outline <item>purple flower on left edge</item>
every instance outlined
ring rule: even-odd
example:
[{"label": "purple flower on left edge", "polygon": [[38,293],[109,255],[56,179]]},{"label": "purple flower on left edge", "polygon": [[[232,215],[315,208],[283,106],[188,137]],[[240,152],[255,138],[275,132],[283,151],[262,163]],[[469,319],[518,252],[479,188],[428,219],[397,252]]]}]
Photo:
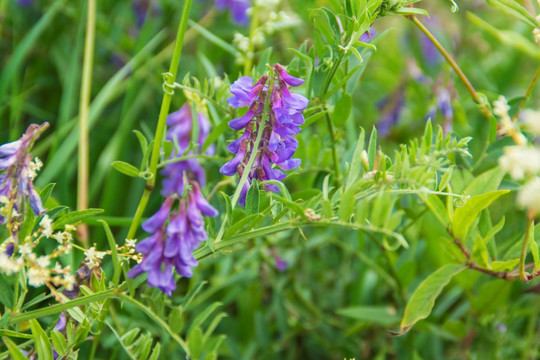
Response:
[{"label": "purple flower on left edge", "polygon": [[[141,262],[129,271],[128,276],[134,278],[145,272],[148,274],[148,285],[159,289],[170,296],[176,288],[176,283],[174,277],[174,268],[181,276],[191,277],[193,273],[192,268],[199,265],[193,255],[193,251],[203,242],[207,239],[208,235],[205,229],[204,217],[214,217],[218,215],[218,211],[210,205],[201,193],[201,185],[204,186],[205,178],[204,170],[194,158],[168,163],[162,172],[164,176],[162,194],[166,198],[160,209],[143,224],[142,228],[151,235],[136,245],[136,250],[144,255]],[[200,152],[203,144],[209,132],[210,124],[203,114],[196,114],[195,118],[198,123],[193,124],[192,112],[188,102],[176,112],[168,116],[167,121],[168,129],[166,139],[173,142],[175,146],[169,158],[170,161],[183,156],[195,155]],[[195,128],[196,124],[198,128],[198,135],[195,149],[185,153],[190,146]],[[206,153],[211,154],[214,148],[210,147]]]},{"label": "purple flower on left edge", "polygon": [[29,126],[21,138],[15,141],[0,146],[0,208],[10,203],[13,211],[9,214],[0,213],[0,224],[5,224],[10,220],[12,235],[17,234],[17,228],[18,218],[23,210],[24,201],[27,200],[33,212],[37,216],[45,212],[39,195],[33,186],[33,181],[42,165],[38,159],[32,159],[32,155],[29,152],[33,145],[40,135],[49,125],[47,122],[41,125],[33,124]]},{"label": "purple flower on left edge", "polygon": [[[279,64],[274,64],[272,77],[274,78],[273,87],[269,88],[270,77],[266,75],[262,76],[255,84],[252,78],[245,76],[240,78],[230,86],[230,91],[233,95],[228,101],[229,105],[235,108],[249,107],[244,115],[229,122],[229,126],[235,130],[244,130],[242,136],[228,145],[227,149],[236,156],[221,167],[220,172],[225,175],[232,176],[237,173],[241,177],[244,172],[253,151],[257,152],[254,163],[249,171],[248,177],[241,190],[238,204],[244,207],[247,192],[254,178],[260,181],[273,180],[281,181],[287,176],[283,171],[294,169],[300,165],[300,159],[291,158],[298,147],[298,143],[294,136],[300,131],[300,126],[305,122],[302,113],[308,103],[308,99],[301,95],[290,92],[289,87],[300,86],[304,81],[289,74],[284,67]],[[267,97],[270,101],[268,118],[264,128],[260,129]],[[262,137],[258,149],[253,149],[257,136],[257,131],[262,131]],[[277,185],[265,184],[265,191],[278,191]]]},{"label": "purple flower on left edge", "polygon": [[215,4],[218,9],[222,10],[229,9],[233,18],[234,22],[240,25],[247,25],[249,21],[249,16],[248,18],[247,10],[251,7],[250,0],[216,0]]}]

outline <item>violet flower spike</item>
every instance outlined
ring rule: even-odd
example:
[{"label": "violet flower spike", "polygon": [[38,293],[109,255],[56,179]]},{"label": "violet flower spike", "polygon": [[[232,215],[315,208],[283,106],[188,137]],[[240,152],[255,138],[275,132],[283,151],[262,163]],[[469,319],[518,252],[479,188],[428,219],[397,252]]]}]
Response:
[{"label": "violet flower spike", "polygon": [[[33,185],[33,181],[39,169],[42,165],[38,159],[33,160],[32,156],[29,152],[33,145],[40,135],[50,124],[44,123],[41,125],[33,124],[29,126],[21,138],[17,140],[0,146],[0,198],[1,196],[0,206],[6,206],[6,202],[13,205],[10,207],[17,213],[21,213],[24,201],[27,200],[32,210],[36,216],[41,215],[44,211],[43,205],[39,196]],[[11,216],[5,217],[6,214],[0,214],[0,224],[5,224]],[[11,229],[13,235],[17,233],[16,219],[13,219]]]},{"label": "violet flower spike", "polygon": [[[200,184],[204,184],[205,180],[204,170],[198,163],[196,158],[168,163],[160,174],[164,175],[162,194],[166,199],[158,211],[142,224],[142,228],[151,235],[136,245],[136,250],[143,255],[141,262],[129,271],[128,276],[134,278],[145,272],[148,274],[148,285],[159,289],[170,296],[176,288],[176,283],[174,277],[174,269],[182,276],[191,277],[193,273],[192,267],[199,265],[192,253],[208,237],[204,225],[204,216],[213,217],[218,216],[218,211],[210,205],[201,193]],[[167,121],[168,129],[166,139],[173,142],[176,146],[168,159],[172,160],[185,155],[192,155],[200,152],[209,132],[210,124],[203,114],[197,113],[198,129],[197,149],[186,152],[192,140],[193,126],[192,110],[187,102],[176,112],[168,116]],[[211,146],[205,153],[209,154],[214,153]]]},{"label": "violet flower spike", "polygon": [[218,9],[222,10],[229,9],[233,18],[234,22],[240,25],[247,25],[249,21],[249,16],[248,18],[247,10],[251,7],[250,0],[216,0],[215,4]]},{"label": "violet flower spike", "polygon": [[[241,177],[250,159],[256,140],[258,131],[263,131],[256,157],[240,193],[238,204],[244,207],[247,191],[254,178],[260,181],[274,180],[281,181],[287,176],[281,170],[290,170],[300,166],[300,160],[291,158],[299,145],[294,136],[300,131],[300,127],[304,122],[302,111],[307,107],[308,101],[303,95],[290,92],[289,87],[296,87],[303,84],[304,80],[290,75],[282,65],[274,63],[273,67],[274,86],[268,89],[268,76],[264,75],[255,84],[252,78],[245,76],[240,78],[229,87],[233,96],[228,99],[228,103],[235,108],[250,107],[244,115],[230,121],[229,126],[235,130],[244,130],[242,136],[228,145],[227,149],[236,156],[221,167],[220,172],[225,175],[232,176],[236,173]],[[268,91],[271,91],[269,98],[269,112],[267,121],[263,129],[259,129],[263,116]],[[277,186],[265,184],[265,191],[279,191]]]}]

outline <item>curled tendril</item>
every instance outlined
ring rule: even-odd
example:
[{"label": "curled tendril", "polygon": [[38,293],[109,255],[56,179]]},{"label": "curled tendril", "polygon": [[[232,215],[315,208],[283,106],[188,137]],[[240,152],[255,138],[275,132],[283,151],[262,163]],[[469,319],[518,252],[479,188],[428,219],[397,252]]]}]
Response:
[{"label": "curled tendril", "polygon": [[459,7],[457,3],[453,0],[450,0],[452,4],[451,10],[454,14],[455,13],[459,11]]},{"label": "curled tendril", "polygon": [[172,95],[174,94],[174,90],[176,86],[176,84],[175,83],[171,84],[169,82],[173,80],[173,76],[170,72],[166,72],[161,74],[163,78],[163,82],[162,87],[163,91],[167,94]]},{"label": "curled tendril", "polygon": [[456,197],[454,199],[454,204],[456,207],[460,207],[464,206],[467,201],[470,197],[470,195],[464,195],[466,196],[462,196]]}]

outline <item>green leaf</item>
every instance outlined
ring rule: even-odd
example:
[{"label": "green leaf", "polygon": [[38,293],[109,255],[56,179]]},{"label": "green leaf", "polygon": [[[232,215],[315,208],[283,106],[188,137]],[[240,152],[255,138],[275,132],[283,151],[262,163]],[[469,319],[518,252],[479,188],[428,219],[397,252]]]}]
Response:
[{"label": "green leaf", "polygon": [[219,47],[226,51],[234,57],[237,55],[237,51],[235,47],[231,45],[202,26],[192,20],[188,20],[188,25],[192,28],[205,38]]},{"label": "green leaf", "polygon": [[352,96],[347,93],[343,93],[343,94],[336,104],[332,115],[332,119],[334,123],[338,128],[344,125],[348,119],[350,115],[352,107]]},{"label": "green leaf", "polygon": [[53,329],[51,333],[51,338],[54,349],[58,354],[61,357],[65,355],[67,351],[67,344],[66,339],[62,333],[57,330]]},{"label": "green leaf", "polygon": [[146,138],[140,131],[136,130],[132,130],[133,132],[137,137],[141,148],[142,154],[143,154],[147,151],[148,147],[148,142]]},{"label": "green leaf", "polygon": [[371,133],[368,148],[368,156],[370,168],[370,170],[373,170],[375,165],[375,161],[377,146],[377,130],[374,125]]},{"label": "green leaf", "polygon": [[350,188],[354,183],[359,176],[362,168],[362,152],[364,149],[365,143],[364,145],[365,139],[365,132],[363,128],[361,128],[360,134],[358,139],[353,157],[347,178],[346,185],[346,190]]},{"label": "green leaf", "polygon": [[120,161],[115,161],[111,164],[113,168],[121,173],[131,177],[135,177],[136,178],[140,177],[140,173],[139,169],[132,165],[128,163]]},{"label": "green leaf", "polygon": [[2,337],[2,339],[8,350],[12,360],[28,360],[28,358],[20,351],[15,343],[8,338],[6,337]]},{"label": "green leaf", "polygon": [[436,299],[443,289],[455,275],[466,269],[466,266],[458,264],[447,264],[430,275],[417,287],[406,306],[401,323],[401,328],[397,334],[397,335],[401,335],[407,332],[420,320],[427,318],[430,314],[433,308]]},{"label": "green leaf", "polygon": [[326,109],[325,111],[321,111],[314,114],[306,118],[305,122],[302,126],[302,130],[303,129],[307,127],[319,119],[325,116],[328,112]]},{"label": "green leaf", "polygon": [[514,17],[523,22],[533,27],[534,28],[538,26],[536,19],[522,6],[513,0],[487,0],[487,3],[494,8],[502,12]]},{"label": "green leaf", "polygon": [[247,216],[248,215],[258,214],[259,212],[259,205],[260,199],[259,186],[258,181],[254,179],[251,186],[248,190],[246,197],[246,201],[245,206]]},{"label": "green leaf", "polygon": [[510,271],[514,269],[519,263],[520,259],[516,258],[517,259],[513,259],[504,261],[493,261],[491,265],[492,270],[495,271]]},{"label": "green leaf", "polygon": [[534,231],[535,233],[535,230],[534,221],[532,221],[528,230],[529,232],[529,246],[533,257],[534,265],[534,270],[537,271],[540,267],[540,261],[539,248],[537,243],[536,243]]},{"label": "green leaf", "polygon": [[488,192],[497,190],[501,182],[504,177],[505,172],[498,166],[477,176],[473,180],[465,189],[464,193],[471,195],[476,195]]},{"label": "green leaf", "polygon": [[501,30],[493,26],[472,13],[468,12],[467,15],[470,21],[496,38],[504,44],[512,47],[540,61],[540,47],[527,38],[520,34],[513,31],[505,30]]},{"label": "green leaf", "polygon": [[158,341],[154,347],[150,356],[148,359],[149,360],[158,360],[161,350],[161,345]]},{"label": "green leaf", "polygon": [[1,274],[3,275],[0,275],[0,301],[5,307],[6,308],[12,309],[13,307],[12,298],[13,300],[13,292],[11,287],[7,281],[5,275]]},{"label": "green leaf", "polygon": [[400,15],[422,15],[429,16],[429,14],[426,10],[418,8],[410,7],[402,7],[391,11],[394,13]]},{"label": "green leaf", "polygon": [[40,193],[40,197],[42,202],[42,204],[46,204],[47,201],[52,193],[53,190],[55,186],[55,183],[50,183],[43,188]]},{"label": "green leaf", "polygon": [[479,215],[482,210],[486,208],[499,197],[509,192],[509,190],[501,190],[497,191],[494,191],[479,195],[473,196],[467,200],[463,206],[455,209],[452,221],[452,228],[454,237],[465,241],[465,239],[468,229],[473,222]]},{"label": "green leaf", "polygon": [[336,312],[338,315],[350,318],[368,323],[382,326],[386,327],[394,325],[399,323],[400,317],[396,314],[395,310],[389,307],[381,306],[356,306],[352,307],[337,309]]},{"label": "green leaf", "polygon": [[303,208],[298,204],[285,198],[278,195],[272,194],[272,198],[273,198],[281,203],[291,210],[299,216],[304,220],[306,220],[306,216]]},{"label": "green leaf", "polygon": [[202,352],[204,343],[203,342],[203,333],[200,327],[196,327],[189,333],[187,341],[187,345],[188,345],[191,356],[191,358],[195,359],[199,359],[200,356]]},{"label": "green leaf", "polygon": [[111,252],[111,258],[113,262],[113,267],[114,271],[112,279],[113,285],[118,285],[120,279],[121,273],[121,268],[120,261],[118,256],[117,245],[113,235],[110,229],[108,223],[103,220],[97,220],[102,223],[104,231],[105,231]]},{"label": "green leaf", "polygon": [[96,209],[92,209],[80,210],[73,211],[60,218],[54,222],[54,229],[58,229],[62,228],[66,225],[70,224],[74,224],[78,222],[93,216],[103,213],[105,211],[102,209]]},{"label": "green leaf", "polygon": [[183,323],[182,310],[180,306],[176,306],[178,307],[173,308],[170,314],[169,313],[168,323],[171,330],[177,333],[181,332],[183,327]]},{"label": "green leaf", "polygon": [[38,356],[39,360],[54,360],[52,353],[51,344],[45,332],[40,325],[36,319],[31,319],[30,322],[31,331],[34,338],[34,343]]}]

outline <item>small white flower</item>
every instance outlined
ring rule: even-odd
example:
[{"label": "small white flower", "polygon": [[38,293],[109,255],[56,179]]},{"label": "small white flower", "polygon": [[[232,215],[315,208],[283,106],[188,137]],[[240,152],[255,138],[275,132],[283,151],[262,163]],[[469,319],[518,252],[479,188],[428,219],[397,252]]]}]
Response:
[{"label": "small white flower", "polygon": [[76,282],[76,281],[75,277],[71,274],[67,273],[68,274],[64,274],[65,288],[69,291],[73,290],[74,285]]},{"label": "small white flower", "polygon": [[36,287],[43,286],[48,279],[49,277],[49,271],[46,269],[44,269],[36,267],[33,267],[28,270],[28,281],[29,285]]},{"label": "small white flower", "polygon": [[24,242],[19,248],[19,253],[23,255],[30,255],[32,252],[33,247],[31,243],[32,242]]},{"label": "small white flower", "polygon": [[64,244],[70,242],[72,239],[72,234],[66,231],[62,231],[64,232],[56,232],[56,233],[52,235],[52,238],[56,239],[59,244]]},{"label": "small white flower", "polygon": [[493,104],[493,113],[498,116],[502,118],[507,117],[509,117],[508,112],[510,109],[510,107],[505,97],[501,95]]},{"label": "small white flower", "polygon": [[47,216],[49,215],[44,215],[41,221],[40,220],[40,225],[42,228],[42,234],[47,238],[52,236],[52,220]]},{"label": "small white flower", "polygon": [[6,275],[10,275],[19,270],[19,266],[16,262],[12,260],[3,252],[1,252],[0,255],[0,271],[1,273],[5,273]]},{"label": "small white flower", "polygon": [[130,248],[134,248],[136,246],[137,242],[137,240],[135,239],[126,239],[125,246],[126,244],[126,247]]},{"label": "small white flower", "polygon": [[504,149],[504,155],[499,158],[499,164],[504,171],[510,174],[513,179],[520,180],[524,178],[525,174],[537,174],[540,170],[540,150],[536,148],[524,146],[509,146]]},{"label": "small white flower", "polygon": [[50,264],[50,260],[48,256],[39,256],[41,257],[37,258],[36,263],[39,267],[45,268],[49,266]]},{"label": "small white flower", "polygon": [[76,230],[76,227],[73,225],[67,224],[69,225],[65,225],[65,231],[70,232],[72,232]]},{"label": "small white flower", "polygon": [[235,33],[233,40],[233,43],[236,44],[237,48],[241,51],[243,52],[247,52],[249,48],[249,38],[239,33]]},{"label": "small white flower", "polygon": [[537,28],[533,30],[533,36],[535,41],[539,46],[540,44],[540,28]]},{"label": "small white flower", "polygon": [[90,248],[84,252],[85,258],[85,260],[87,264],[90,268],[97,267],[100,265],[101,259],[105,256],[105,252],[96,251],[95,248],[96,247],[92,247]]},{"label": "small white flower", "polygon": [[524,127],[531,133],[535,135],[539,135],[540,137],[540,111],[536,111],[528,109],[527,109],[523,111],[521,116]]},{"label": "small white flower", "polygon": [[532,210],[539,215],[540,211],[540,177],[535,177],[534,179],[528,182],[522,187],[518,193],[517,197],[517,201],[520,206],[526,209]]}]

